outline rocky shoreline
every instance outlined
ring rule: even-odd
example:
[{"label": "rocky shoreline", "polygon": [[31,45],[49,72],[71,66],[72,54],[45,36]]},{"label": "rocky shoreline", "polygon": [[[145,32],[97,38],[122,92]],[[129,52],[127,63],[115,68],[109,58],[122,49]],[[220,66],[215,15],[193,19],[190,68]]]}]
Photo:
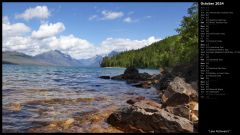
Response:
[{"label": "rocky shoreline", "polygon": [[166,70],[161,70],[161,73],[157,75],[150,75],[147,73],[139,73],[137,69],[133,67],[130,67],[125,70],[124,74],[112,77],[108,76],[99,76],[103,79],[108,79],[125,81],[135,87],[139,87],[147,89],[153,87],[160,92],[159,93],[160,102],[156,102],[150,99],[145,99],[145,97],[138,97],[127,100],[128,106],[118,108],[118,109],[109,115],[107,122],[114,127],[122,131],[127,132],[155,133],[193,132],[198,132],[198,99],[197,74],[198,73],[194,72],[195,65],[184,65],[176,67],[179,69],[174,69],[170,72]]},{"label": "rocky shoreline", "polygon": [[[110,79],[118,81],[124,81],[134,87],[144,88],[144,91],[152,90],[156,89],[159,99],[155,100],[143,96],[135,95],[131,95],[123,99],[119,105],[113,104],[111,98],[99,95],[92,97],[77,97],[73,98],[65,97],[54,97],[50,96],[42,99],[32,99],[30,98],[23,102],[15,102],[4,105],[3,108],[7,113],[20,113],[26,110],[37,115],[39,118],[44,116],[47,118],[45,121],[30,119],[33,125],[40,125],[38,126],[27,127],[21,132],[38,133],[45,133],[49,132],[51,133],[62,132],[75,133],[79,132],[92,133],[160,133],[187,132],[198,132],[198,99],[197,78],[193,69],[196,67],[187,65],[188,66],[180,66],[178,70],[174,69],[171,72],[167,70],[161,70],[161,73],[156,75],[150,75],[147,73],[139,73],[137,69],[133,67],[127,68],[123,74],[111,77],[109,76],[99,76],[103,79]],[[51,95],[51,92],[59,90],[53,89],[26,89],[25,91],[30,95]],[[11,129],[4,129],[4,132],[19,132]],[[62,113],[69,114],[62,118],[56,117]],[[95,108],[93,104],[102,104],[102,108]],[[62,110],[59,108],[73,106],[68,110],[64,109]],[[185,71],[187,72],[178,73],[178,71]],[[82,106],[75,107],[78,105],[84,105]]]}]

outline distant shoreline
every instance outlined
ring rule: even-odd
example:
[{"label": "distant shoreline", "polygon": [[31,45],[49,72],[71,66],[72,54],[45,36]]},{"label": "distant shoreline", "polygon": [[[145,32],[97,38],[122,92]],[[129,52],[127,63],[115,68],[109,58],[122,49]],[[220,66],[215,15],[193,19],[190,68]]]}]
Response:
[{"label": "distant shoreline", "polygon": [[[138,68],[136,69],[145,70],[149,70],[147,69],[152,70],[161,70],[158,68]],[[126,70],[126,67],[99,67],[102,68],[125,68]]]},{"label": "distant shoreline", "polygon": [[100,67],[103,68],[127,68],[125,67]]}]

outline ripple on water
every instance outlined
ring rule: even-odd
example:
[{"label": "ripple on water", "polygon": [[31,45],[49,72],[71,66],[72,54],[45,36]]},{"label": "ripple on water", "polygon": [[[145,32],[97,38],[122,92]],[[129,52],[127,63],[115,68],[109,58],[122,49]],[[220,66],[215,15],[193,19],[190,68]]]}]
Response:
[{"label": "ripple on water", "polygon": [[[157,99],[158,96],[154,90],[137,88],[131,86],[122,81],[104,80],[97,77],[100,75],[109,75],[114,76],[123,73],[124,69],[87,68],[73,68],[47,67],[15,66],[4,66],[3,71],[3,86],[2,95],[3,106],[13,103],[19,102],[23,108],[15,112],[3,107],[3,131],[7,132],[11,131],[16,132],[24,132],[31,128],[41,128],[53,124],[54,121],[65,121],[72,118],[77,122],[75,128],[71,127],[67,131],[76,131],[74,132],[83,131],[87,132],[102,131],[110,131],[108,125],[104,120],[109,113],[120,106],[125,105],[127,99],[136,96],[145,96],[146,98]],[[44,128],[47,129],[41,131],[48,131],[50,128]],[[60,132],[62,130],[55,130]],[[39,131],[38,129],[33,131]],[[115,131],[114,129],[110,129]]]}]

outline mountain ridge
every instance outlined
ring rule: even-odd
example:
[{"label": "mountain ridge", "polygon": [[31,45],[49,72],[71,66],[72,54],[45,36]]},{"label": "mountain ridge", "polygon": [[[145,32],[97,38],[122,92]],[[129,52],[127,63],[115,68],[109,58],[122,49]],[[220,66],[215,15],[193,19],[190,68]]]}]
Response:
[{"label": "mountain ridge", "polygon": [[[3,51],[2,54],[2,60],[3,64],[8,64],[27,65],[33,65],[52,66],[65,66],[69,67],[69,66],[88,67],[100,67],[100,64],[103,58],[103,55],[97,55],[93,57],[86,59],[77,59],[73,58],[69,55],[62,52],[58,50],[49,50],[51,51],[44,52],[40,54],[34,55],[36,56],[31,56],[21,52],[13,51]],[[119,52],[113,51],[106,56],[112,56],[118,53]]]}]

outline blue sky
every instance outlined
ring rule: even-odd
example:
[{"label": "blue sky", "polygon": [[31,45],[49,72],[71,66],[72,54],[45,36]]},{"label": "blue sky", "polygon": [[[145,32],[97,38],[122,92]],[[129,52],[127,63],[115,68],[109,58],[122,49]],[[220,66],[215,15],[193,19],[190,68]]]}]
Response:
[{"label": "blue sky", "polygon": [[[116,41],[124,42],[120,48],[122,49],[128,44],[123,41],[126,39],[130,44],[132,40],[139,41],[146,41],[153,36],[152,41],[176,34],[175,29],[179,26],[183,16],[187,15],[187,9],[193,4],[184,2],[154,3],[112,3],[107,2],[97,3],[73,3],[75,2],[67,3],[56,3],[58,2],[50,3],[51,2],[43,3],[31,2],[33,3],[3,3],[3,16],[9,21],[8,27],[21,23],[31,29],[22,35],[21,36],[26,38],[32,36],[33,31],[39,31],[41,25],[46,24],[46,25],[55,24],[59,22],[65,27],[50,36],[45,36],[50,39],[56,38],[59,41],[61,36],[67,36],[72,35],[72,39],[81,39],[79,42],[83,40],[89,43],[90,47],[98,47],[97,51],[92,50],[89,52],[108,53],[106,52],[101,52],[101,46],[106,46],[107,42],[119,43]],[[22,16],[29,8],[36,9],[37,6],[46,7],[49,14],[47,17],[42,16],[34,17],[34,14],[29,13],[28,15],[33,15],[27,19]],[[80,52],[72,52],[74,58],[85,58],[92,56],[86,53],[86,57]],[[61,46],[60,50],[71,55],[71,48]],[[37,53],[33,51],[25,51],[25,52],[33,55]],[[24,52],[24,47],[20,48],[16,47],[20,51]],[[5,47],[6,51],[15,47]],[[72,46],[76,45],[81,46],[81,45],[74,42]],[[45,47],[42,51],[48,50]],[[133,46],[128,49],[135,49]],[[109,52],[112,49],[106,48]],[[144,46],[136,47],[137,49]],[[77,55],[77,53],[81,53],[81,55]],[[118,48],[117,46],[112,48]],[[36,47],[40,49],[41,47]]]}]

